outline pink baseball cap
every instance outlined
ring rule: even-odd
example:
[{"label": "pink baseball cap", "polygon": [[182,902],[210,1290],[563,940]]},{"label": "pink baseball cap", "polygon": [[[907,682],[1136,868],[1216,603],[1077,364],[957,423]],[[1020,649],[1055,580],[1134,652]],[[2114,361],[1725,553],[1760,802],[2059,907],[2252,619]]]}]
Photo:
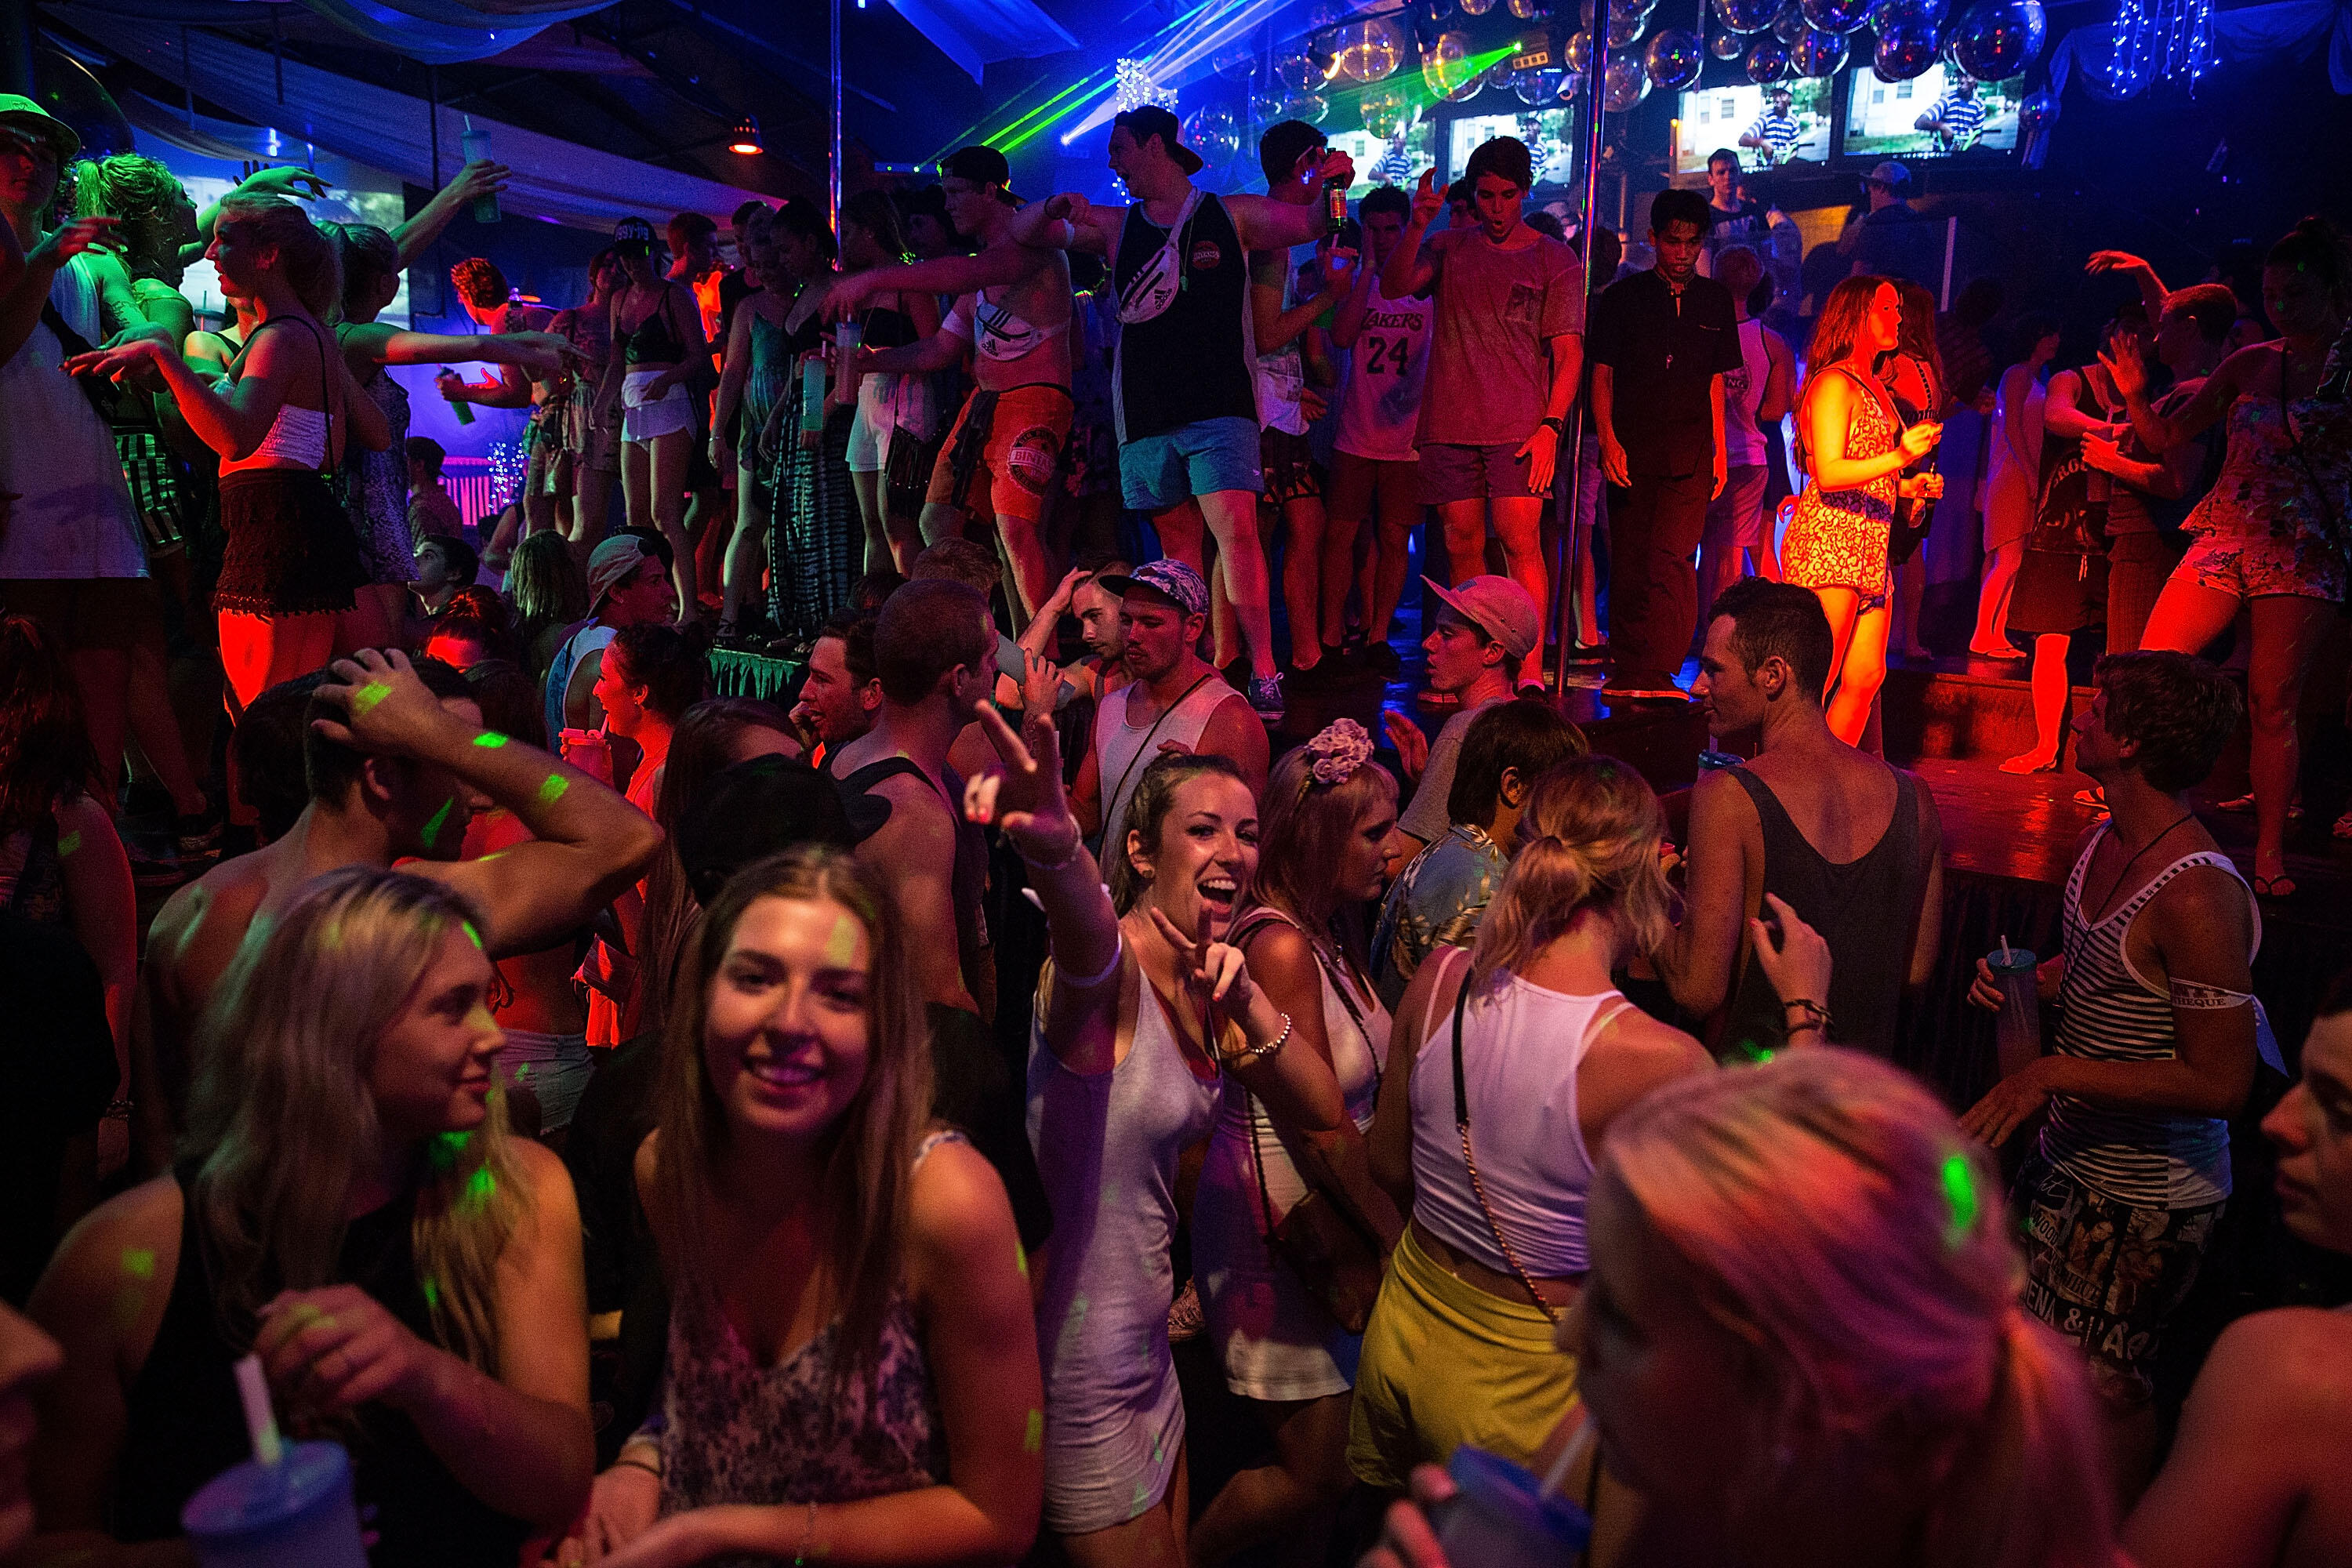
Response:
[{"label": "pink baseball cap", "polygon": [[1425,576],[1423,581],[1443,602],[1479,628],[1513,658],[1524,658],[1541,642],[1541,620],[1537,605],[1524,588],[1507,576],[1480,574],[1448,588]]}]

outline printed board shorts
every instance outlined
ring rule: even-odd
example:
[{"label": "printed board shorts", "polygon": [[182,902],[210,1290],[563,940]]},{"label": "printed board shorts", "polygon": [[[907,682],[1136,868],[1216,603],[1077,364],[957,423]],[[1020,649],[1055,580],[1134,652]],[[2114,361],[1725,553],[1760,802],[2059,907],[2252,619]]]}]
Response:
[{"label": "printed board shorts", "polygon": [[1323,491],[1322,477],[1314,461],[1311,437],[1268,427],[1259,433],[1264,500],[1274,504],[1319,498]]},{"label": "printed board shorts", "polygon": [[1037,522],[1070,428],[1073,404],[1067,388],[1047,384],[1034,384],[1003,390],[977,389],[966,399],[933,467],[926,503],[955,506],[974,517],[1011,518],[1032,524]]}]

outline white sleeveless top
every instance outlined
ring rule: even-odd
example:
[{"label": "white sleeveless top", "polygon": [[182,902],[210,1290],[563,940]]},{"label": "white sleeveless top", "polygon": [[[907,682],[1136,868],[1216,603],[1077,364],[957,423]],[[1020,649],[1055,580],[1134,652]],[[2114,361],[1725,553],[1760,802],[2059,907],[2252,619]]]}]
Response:
[{"label": "white sleeveless top", "polygon": [[[1590,1268],[1584,1211],[1594,1167],[1580,1125],[1577,1074],[1601,1026],[1633,1005],[1615,990],[1590,995],[1564,994],[1504,972],[1484,994],[1472,995],[1462,1029],[1464,1073],[1472,1148],[1493,1215],[1529,1275],[1539,1279],[1579,1275]],[[1447,971],[1435,988],[1411,1086],[1415,1222],[1455,1250],[1502,1274],[1513,1272],[1469,1181],[1455,1116],[1452,1054],[1454,1000],[1468,971],[1469,953],[1446,953]]]},{"label": "white sleeveless top", "polygon": [[1141,683],[1130,683],[1099,703],[1095,716],[1094,739],[1101,792],[1103,831],[1100,843],[1105,859],[1114,858],[1125,842],[1127,810],[1138,783],[1166,742],[1176,741],[1188,750],[1196,749],[1209,720],[1224,702],[1244,700],[1223,678],[1212,670],[1156,722],[1129,723],[1129,699],[1142,690]]}]

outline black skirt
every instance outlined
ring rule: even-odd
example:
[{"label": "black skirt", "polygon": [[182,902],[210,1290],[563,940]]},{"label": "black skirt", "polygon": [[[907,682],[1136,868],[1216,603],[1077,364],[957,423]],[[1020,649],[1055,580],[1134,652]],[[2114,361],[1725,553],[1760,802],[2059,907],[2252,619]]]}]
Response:
[{"label": "black skirt", "polygon": [[2108,563],[2105,555],[2029,548],[2023,553],[2006,622],[2008,630],[2032,635],[2066,634],[2105,625]]},{"label": "black skirt", "polygon": [[337,612],[353,607],[355,588],[368,578],[348,516],[322,475],[308,469],[249,469],[225,474],[220,479],[220,510],[227,544],[212,602],[215,610],[268,616]]}]

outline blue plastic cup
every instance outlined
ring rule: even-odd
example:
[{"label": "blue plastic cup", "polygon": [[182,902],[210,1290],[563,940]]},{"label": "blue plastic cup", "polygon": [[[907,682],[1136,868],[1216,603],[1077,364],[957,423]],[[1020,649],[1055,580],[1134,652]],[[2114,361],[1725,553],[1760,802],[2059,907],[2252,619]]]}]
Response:
[{"label": "blue plastic cup", "polygon": [[203,1568],[369,1568],[354,1500],[349,1456],[341,1446],[324,1441],[287,1444],[280,1464],[266,1467],[249,1458],[221,1473],[197,1491],[182,1510],[182,1523]]},{"label": "blue plastic cup", "polygon": [[1579,1505],[1565,1497],[1543,1497],[1538,1478],[1523,1466],[1465,1444],[1456,1449],[1446,1468],[1459,1489],[1438,1525],[1439,1540],[1449,1562],[1468,1568],[1559,1568],[1585,1547],[1591,1531],[1591,1521]]},{"label": "blue plastic cup", "polygon": [[2038,994],[2037,955],[2028,949],[1995,949],[1985,958],[2002,999],[1996,1018],[1997,1050],[2000,1059],[2029,1058],[2041,1053],[2041,1024]]}]

